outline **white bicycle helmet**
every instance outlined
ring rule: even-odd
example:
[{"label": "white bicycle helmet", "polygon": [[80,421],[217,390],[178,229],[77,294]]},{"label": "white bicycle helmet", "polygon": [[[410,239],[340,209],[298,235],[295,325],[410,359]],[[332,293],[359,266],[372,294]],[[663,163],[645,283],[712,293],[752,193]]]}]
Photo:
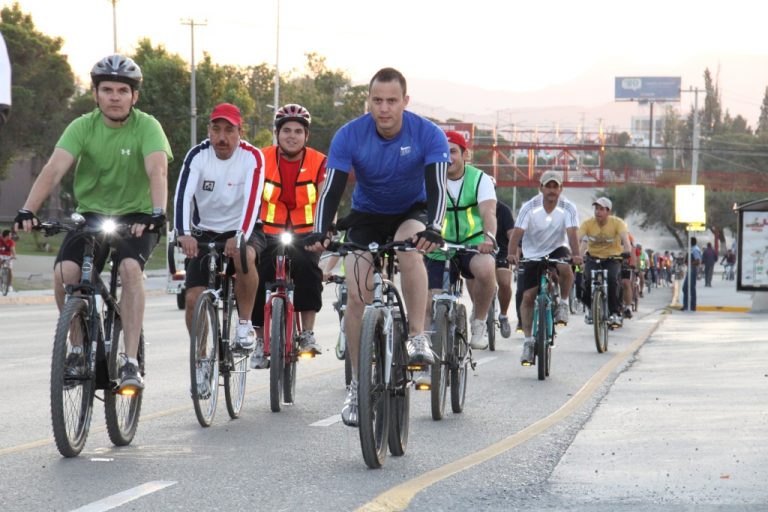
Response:
[{"label": "white bicycle helmet", "polygon": [[288,121],[296,121],[302,124],[308,129],[311,123],[311,116],[307,109],[300,105],[291,103],[293,104],[287,104],[280,108],[275,114],[274,123],[275,129],[279,131],[283,124]]},{"label": "white bicycle helmet", "polygon": [[95,64],[91,71],[91,77],[94,86],[98,86],[101,81],[114,81],[129,84],[134,90],[138,89],[141,83],[143,76],[140,68],[132,59],[118,54],[105,57]]}]

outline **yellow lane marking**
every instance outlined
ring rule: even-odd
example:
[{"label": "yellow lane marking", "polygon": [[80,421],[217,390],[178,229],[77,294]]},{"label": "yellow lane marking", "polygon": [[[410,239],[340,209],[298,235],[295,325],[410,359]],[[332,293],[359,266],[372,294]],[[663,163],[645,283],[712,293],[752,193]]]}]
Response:
[{"label": "yellow lane marking", "polygon": [[453,475],[494,458],[538,435],[553,425],[565,419],[580,408],[617,367],[636,351],[651,335],[667,316],[662,314],[662,318],[636,339],[623,351],[616,355],[591,377],[575,395],[555,412],[520,431],[489,446],[462,458],[427,472],[392,488],[357,509],[361,512],[389,512],[405,510],[417,493],[434,484]]}]

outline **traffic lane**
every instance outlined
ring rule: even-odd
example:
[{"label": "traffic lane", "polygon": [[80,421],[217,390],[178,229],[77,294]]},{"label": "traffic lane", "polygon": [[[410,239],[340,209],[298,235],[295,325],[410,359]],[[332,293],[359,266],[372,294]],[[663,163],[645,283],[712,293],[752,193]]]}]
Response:
[{"label": "traffic lane", "polygon": [[[241,420],[229,422],[222,403],[214,427],[202,430],[197,424],[187,399],[188,413],[166,414],[141,423],[133,446],[121,449],[111,447],[103,434],[92,435],[82,457],[71,463],[75,467],[91,468],[98,463],[105,483],[101,488],[89,487],[90,502],[153,479],[170,478],[180,483],[134,502],[166,507],[178,498],[169,498],[180,492],[179,499],[198,504],[218,487],[230,483],[239,490],[232,495],[233,507],[249,493],[245,488],[258,485],[257,500],[273,507],[298,507],[315,502],[327,485],[336,490],[340,481],[350,483],[341,487],[328,507],[349,508],[366,501],[401,481],[485,446],[537,419],[543,403],[560,393],[536,394],[545,386],[559,382],[556,377],[567,377],[566,372],[556,373],[553,366],[553,378],[543,383],[535,381],[535,370],[517,365],[519,342],[505,351],[505,340],[491,362],[479,366],[469,385],[466,414],[451,416],[439,423],[429,418],[429,398],[427,393],[414,394],[412,406],[412,435],[407,456],[397,459],[392,457],[383,471],[365,471],[360,453],[357,431],[336,423],[326,428],[309,427],[318,419],[337,414],[344,394],[340,362],[321,357],[300,368],[296,407],[288,407],[280,414],[269,414],[266,397],[266,372],[250,372],[249,393]],[[286,471],[296,471],[301,484],[292,499],[282,496],[274,501],[264,496],[264,483],[284,478]],[[189,464],[190,460],[200,458],[213,461],[214,466],[232,468],[224,482],[214,475],[209,481],[199,481],[200,464]],[[499,392],[499,383],[507,380],[512,390],[527,385],[534,392],[525,393],[519,401],[515,394]],[[336,364],[335,370],[312,378],[310,367],[323,360]],[[119,468],[129,462],[128,467],[140,466],[141,479],[124,479]],[[109,462],[84,464],[94,458],[114,458]],[[59,459],[57,453],[49,446],[47,458]],[[560,342],[557,354],[568,352]],[[601,357],[590,351],[587,357],[593,359]],[[199,488],[202,493],[192,501],[195,490]],[[252,389],[261,399],[250,397]],[[535,469],[545,468],[540,464],[531,464]],[[189,481],[196,483],[187,489]],[[557,397],[554,404],[563,402]],[[158,464],[162,469],[153,471]]]}]

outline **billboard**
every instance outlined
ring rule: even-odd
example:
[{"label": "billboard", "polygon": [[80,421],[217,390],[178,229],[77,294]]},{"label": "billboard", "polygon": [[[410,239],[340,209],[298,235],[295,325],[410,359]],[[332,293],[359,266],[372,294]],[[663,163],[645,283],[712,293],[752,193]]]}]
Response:
[{"label": "billboard", "polygon": [[615,77],[615,101],[669,101],[680,102],[681,77]]},{"label": "billboard", "polygon": [[457,123],[437,123],[437,126],[444,131],[455,131],[460,133],[463,135],[469,146],[471,148],[473,144],[474,132],[474,123],[455,122]]}]

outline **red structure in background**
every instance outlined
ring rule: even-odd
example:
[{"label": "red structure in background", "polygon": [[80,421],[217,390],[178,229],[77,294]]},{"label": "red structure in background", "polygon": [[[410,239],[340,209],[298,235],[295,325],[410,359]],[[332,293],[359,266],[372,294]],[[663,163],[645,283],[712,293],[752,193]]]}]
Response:
[{"label": "red structure in background", "polygon": [[[690,171],[685,169],[667,170],[625,168],[621,169],[606,169],[604,165],[604,148],[598,144],[513,143],[515,144],[477,144],[472,147],[473,152],[491,152],[492,163],[472,162],[475,166],[494,176],[501,187],[529,187],[538,188],[539,178],[543,172],[550,170],[562,171],[564,179],[564,186],[580,188],[599,188],[620,186],[629,183],[639,184],[656,187],[673,187],[680,184],[690,184],[691,176]],[[708,190],[734,190],[748,192],[761,192],[768,191],[768,172],[718,171],[699,170],[697,182],[706,186]],[[580,152],[597,155],[598,164],[581,164]],[[509,155],[523,151],[527,154],[526,164],[518,165]],[[547,154],[546,164],[537,164],[538,157],[543,152]]]}]

